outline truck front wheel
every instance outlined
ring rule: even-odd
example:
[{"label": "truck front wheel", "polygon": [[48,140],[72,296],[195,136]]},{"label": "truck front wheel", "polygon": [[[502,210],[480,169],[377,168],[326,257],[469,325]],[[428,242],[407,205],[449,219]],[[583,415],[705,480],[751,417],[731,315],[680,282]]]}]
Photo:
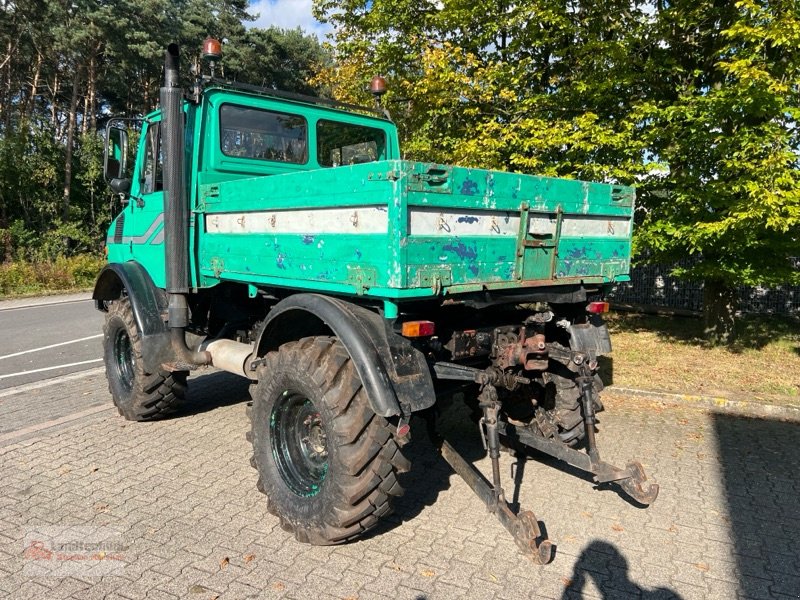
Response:
[{"label": "truck front wheel", "polygon": [[279,517],[283,529],[294,534],[298,541],[321,545],[337,544],[353,539],[378,524],[380,518],[391,513],[391,499],[403,493],[396,474],[409,469],[410,463],[402,455],[387,421],[373,412],[357,372],[346,350],[336,338],[318,335],[285,344],[277,352],[268,353],[258,371],[258,382],[252,386],[251,429],[247,438],[252,442],[254,453],[251,462],[258,472],[258,489],[268,496],[268,511]]},{"label": "truck front wheel", "polygon": [[160,370],[155,373],[144,372],[142,357],[141,341],[129,299],[124,297],[111,303],[107,311],[104,329],[104,360],[109,388],[113,401],[121,415],[132,421],[145,421],[158,419],[173,413],[184,399],[186,388],[186,373]]}]

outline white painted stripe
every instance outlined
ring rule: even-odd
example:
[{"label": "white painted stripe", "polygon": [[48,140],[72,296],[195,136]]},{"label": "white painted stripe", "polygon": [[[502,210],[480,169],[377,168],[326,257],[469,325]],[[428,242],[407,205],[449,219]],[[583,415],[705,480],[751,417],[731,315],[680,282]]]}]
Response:
[{"label": "white painted stripe", "polygon": [[[520,228],[520,214],[514,212],[475,210],[444,210],[426,207],[414,207],[409,210],[409,235],[420,236],[499,236],[518,237]],[[562,219],[561,236],[565,238],[584,237],[627,238],[630,234],[630,219],[626,217],[616,217],[585,215],[564,215]],[[555,214],[546,215],[533,213],[529,217],[528,232],[535,235],[555,235],[557,223]]]},{"label": "white painted stripe", "polygon": [[519,213],[501,211],[474,210],[470,211],[461,210],[457,211],[423,207],[412,207],[409,211],[409,235],[430,236],[509,236],[516,237],[519,233],[520,218]]},{"label": "white painted stripe", "polygon": [[83,378],[103,373],[105,370],[104,366],[56,377],[33,383],[20,385],[1,391],[0,392],[0,398],[6,397],[22,393],[26,393],[54,385],[56,385]]},{"label": "white painted stripe", "polygon": [[60,365],[24,371],[5,375],[0,375],[0,380],[8,378],[48,371],[65,368],[100,362],[103,360],[101,359],[91,359],[93,360],[82,361]]},{"label": "white painted stripe", "polygon": [[205,218],[206,232],[211,233],[246,234],[258,233],[315,235],[320,234],[388,234],[388,211],[386,205],[369,205],[330,209],[316,209],[222,213],[207,214]]},{"label": "white painted stripe", "polygon": [[102,337],[103,334],[98,334],[89,336],[46,346],[27,350],[14,353],[2,356],[0,356],[0,360],[1,360],[39,351],[50,349],[97,338]]},{"label": "white painted stripe", "polygon": [[18,301],[12,300],[8,300],[0,301],[0,312],[49,307],[60,305],[86,302],[93,301],[90,297],[86,299],[57,300],[49,301],[45,299],[34,299],[27,304],[23,304],[28,300],[22,300]]}]

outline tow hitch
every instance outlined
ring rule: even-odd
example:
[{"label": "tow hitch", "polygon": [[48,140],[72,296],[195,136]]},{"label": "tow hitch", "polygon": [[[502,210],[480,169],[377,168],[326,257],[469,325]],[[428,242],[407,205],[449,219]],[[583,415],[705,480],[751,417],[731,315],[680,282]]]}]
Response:
[{"label": "tow hitch", "polygon": [[648,505],[655,501],[659,488],[657,484],[649,483],[640,462],[631,462],[623,470],[602,460],[597,448],[594,429],[595,421],[591,365],[580,355],[576,355],[580,375],[576,379],[581,391],[581,404],[586,432],[586,452],[579,451],[556,439],[547,438],[525,427],[518,427],[499,418],[501,405],[495,386],[530,382],[526,378],[509,374],[495,368],[482,370],[458,364],[443,362],[436,362],[433,369],[439,379],[473,381],[481,385],[479,404],[483,414],[479,424],[482,440],[492,464],[492,484],[487,483],[481,474],[445,440],[441,446],[442,456],[465,481],[512,535],[518,546],[538,564],[546,564],[552,556],[552,543],[543,537],[536,518],[532,512],[522,510],[515,515],[509,507],[501,484],[499,460],[501,434],[513,445],[529,447],[549,455],[591,474],[596,484],[614,483],[639,504]]}]

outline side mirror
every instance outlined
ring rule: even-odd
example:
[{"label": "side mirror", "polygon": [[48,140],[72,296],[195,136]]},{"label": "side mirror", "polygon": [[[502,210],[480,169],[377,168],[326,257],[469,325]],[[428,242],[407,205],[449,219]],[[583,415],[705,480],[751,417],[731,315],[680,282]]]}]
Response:
[{"label": "side mirror", "polygon": [[[125,178],[127,163],[128,134],[126,129],[116,126],[112,126],[111,120],[106,127],[106,134],[104,150],[104,175],[106,180],[113,186],[112,182],[115,180],[120,180]],[[130,188],[130,180],[128,180],[128,191]]]},{"label": "side mirror", "polygon": [[127,197],[130,193],[131,185],[131,179],[127,178],[112,178],[109,183],[109,185],[113,192]]}]

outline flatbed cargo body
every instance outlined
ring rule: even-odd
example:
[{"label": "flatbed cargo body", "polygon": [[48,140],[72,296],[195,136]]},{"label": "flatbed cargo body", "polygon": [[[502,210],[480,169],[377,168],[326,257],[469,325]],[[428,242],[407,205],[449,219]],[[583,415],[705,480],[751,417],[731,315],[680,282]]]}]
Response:
[{"label": "flatbed cargo body", "polygon": [[396,160],[357,165],[212,183],[200,186],[196,219],[200,286],[210,286],[221,281],[235,281],[400,299],[483,290],[569,284],[608,284],[628,279],[634,192],[629,187]]}]

